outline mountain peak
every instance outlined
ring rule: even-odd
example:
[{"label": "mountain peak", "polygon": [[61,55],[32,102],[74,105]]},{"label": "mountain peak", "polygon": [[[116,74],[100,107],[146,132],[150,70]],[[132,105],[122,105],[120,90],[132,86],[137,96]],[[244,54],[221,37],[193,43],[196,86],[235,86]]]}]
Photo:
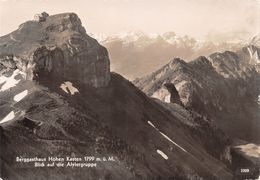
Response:
[{"label": "mountain peak", "polygon": [[187,64],[183,59],[179,58],[175,58],[171,60],[169,64],[170,68],[172,69],[177,67],[178,66],[182,66]]},{"label": "mountain peak", "polygon": [[[62,78],[67,80],[78,81],[85,84],[89,84],[95,87],[107,86],[110,78],[109,59],[107,50],[94,39],[87,35],[84,27],[83,27],[79,18],[75,13],[66,13],[49,16],[43,13],[36,16],[35,21],[28,21],[20,25],[17,30],[0,38],[0,56],[7,55],[14,58],[8,60],[16,65],[17,68],[26,73],[26,79],[36,79],[39,77],[49,76]],[[2,61],[7,61],[7,59],[1,57]]]},{"label": "mountain peak", "polygon": [[260,33],[258,34],[257,34],[250,39],[252,40],[250,40],[249,44],[253,45],[260,46]]},{"label": "mountain peak", "polygon": [[178,63],[184,63],[186,62],[182,59],[178,57],[174,58],[171,60],[172,65],[173,64]]}]

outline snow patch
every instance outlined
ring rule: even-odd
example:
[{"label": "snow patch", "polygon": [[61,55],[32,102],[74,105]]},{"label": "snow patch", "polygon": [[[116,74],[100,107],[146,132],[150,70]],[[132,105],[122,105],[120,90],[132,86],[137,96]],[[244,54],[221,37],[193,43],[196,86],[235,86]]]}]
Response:
[{"label": "snow patch", "polygon": [[164,100],[166,103],[170,103],[171,95],[170,94],[168,95],[164,98]]},{"label": "snow patch", "polygon": [[151,121],[148,121],[148,124],[154,128],[158,131],[159,131]]},{"label": "snow patch", "polygon": [[5,91],[11,88],[16,86],[21,80],[19,80],[15,79],[16,76],[20,74],[23,75],[25,74],[23,73],[18,69],[17,69],[13,72],[12,76],[8,77],[2,76],[0,78],[0,84],[3,84],[0,90],[0,92],[3,91]]},{"label": "snow patch", "polygon": [[249,156],[257,158],[260,158],[260,146],[255,144],[249,143],[250,144],[236,146],[236,148],[238,148],[244,153]]},{"label": "snow patch", "polygon": [[166,139],[179,148],[183,151],[187,153],[188,153],[186,150],[176,143],[166,135],[159,130],[151,121],[147,121],[149,125],[153,127],[155,129]]},{"label": "snow patch", "polygon": [[175,85],[177,91],[180,92],[181,88],[185,85],[189,83],[188,81],[181,81],[176,84]]},{"label": "snow patch", "polygon": [[258,51],[256,51],[255,56],[256,57],[254,57],[257,63],[260,63],[260,59],[258,53]]},{"label": "snow patch", "polygon": [[161,155],[165,160],[168,160],[168,156],[163,152],[161,150],[157,150],[157,153]]},{"label": "snow patch", "polygon": [[230,75],[225,73],[219,73],[226,79],[230,78]]},{"label": "snow patch", "polygon": [[258,53],[258,51],[256,50],[254,51],[252,47],[247,47],[248,53],[249,51],[250,59],[251,61],[255,61],[257,64],[260,63],[260,59]]},{"label": "snow patch", "polygon": [[79,91],[76,87],[75,88],[71,82],[67,81],[68,82],[64,82],[63,85],[62,83],[60,87],[64,92],[69,93],[72,95],[76,94],[74,93],[79,93]]},{"label": "snow patch", "polygon": [[159,89],[158,91],[154,92],[152,96],[151,97],[161,100],[167,103],[171,103],[170,102],[171,95],[167,89],[163,88]]},{"label": "snow patch", "polygon": [[16,42],[22,42],[18,40],[13,37],[13,35],[10,35],[10,39]]},{"label": "snow patch", "polygon": [[247,46],[248,53],[249,51],[250,58],[253,58],[253,54],[250,48],[248,47]]},{"label": "snow patch", "polygon": [[15,95],[13,99],[15,100],[13,101],[19,102],[20,101],[28,95],[28,90],[24,90],[24,91],[16,95]]},{"label": "snow patch", "polygon": [[7,116],[0,121],[0,124],[11,120],[15,118],[15,114],[14,111],[11,111]]},{"label": "snow patch", "polygon": [[187,151],[176,143],[166,135],[164,133],[160,132],[160,134],[164,136],[165,138],[176,146],[180,148],[182,150],[187,153]]}]

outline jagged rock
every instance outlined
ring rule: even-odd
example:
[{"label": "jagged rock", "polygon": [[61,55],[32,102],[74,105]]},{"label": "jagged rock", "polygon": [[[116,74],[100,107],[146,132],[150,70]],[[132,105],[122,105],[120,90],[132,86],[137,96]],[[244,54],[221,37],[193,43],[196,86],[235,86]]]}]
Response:
[{"label": "jagged rock", "polygon": [[16,67],[16,65],[13,59],[13,56],[11,55],[2,55],[0,58],[0,64],[5,67],[8,68],[15,69]]},{"label": "jagged rock", "polygon": [[[110,65],[107,50],[103,47],[94,39],[88,36],[77,15],[73,13],[66,13],[50,16],[40,24],[34,21],[28,21],[21,25],[18,30],[0,38],[0,55],[10,54],[10,59],[13,63],[11,67],[14,68],[15,66],[27,74],[27,79],[32,79],[48,77],[53,77],[76,81],[96,87],[102,87],[108,85],[110,78]],[[0,64],[9,67],[10,65],[4,59],[0,59]],[[48,15],[43,14],[44,17]]]},{"label": "jagged rock", "polygon": [[254,45],[260,47],[260,33],[256,35],[249,41],[249,45]]},{"label": "jagged rock", "polygon": [[182,102],[181,102],[179,94],[174,85],[175,84],[169,83],[165,83],[164,85],[170,93],[171,94],[170,101],[171,103],[175,103],[181,105],[182,105]]},{"label": "jagged rock", "polygon": [[[259,120],[260,116],[259,111],[258,98],[260,91],[259,56],[260,50],[255,46],[247,46],[236,52],[226,51],[222,53],[214,53],[208,57],[200,57],[188,63],[185,62],[179,59],[175,59],[153,73],[142,78],[136,79],[133,83],[148,95],[154,97],[155,94],[163,94],[161,93],[165,83],[174,84],[182,102],[186,108],[193,109],[202,114],[213,118],[220,127],[233,137],[238,137],[249,141],[260,142],[259,136],[260,128]],[[160,96],[156,97],[164,101],[166,100]]]},{"label": "jagged rock", "polygon": [[37,22],[41,22],[46,21],[46,18],[50,15],[48,13],[44,12],[40,14],[36,14],[34,18]]},{"label": "jagged rock", "polygon": [[[27,22],[20,26],[18,30],[6,36],[0,38],[0,54],[6,54],[11,55],[7,59],[15,64],[17,69],[10,69],[8,64],[2,63],[1,68],[10,70],[11,75],[0,75],[0,97],[1,101],[0,112],[0,135],[1,153],[1,178],[8,179],[24,180],[31,179],[111,179],[115,180],[174,179],[233,179],[233,174],[218,157],[227,143],[221,132],[216,132],[208,120],[201,116],[195,116],[189,110],[175,103],[166,103],[166,108],[147,96],[131,83],[116,73],[109,73],[109,61],[106,49],[100,46],[97,41],[87,36],[78,18],[74,13],[50,16],[43,22]],[[114,162],[97,161],[97,168],[34,168],[34,164],[16,163],[16,157],[68,157],[74,152],[74,157],[83,157],[87,155],[98,157],[111,156],[115,158]],[[181,59],[172,62],[170,66],[165,67],[165,72],[169,73],[177,66],[180,72],[191,68]],[[174,82],[166,81],[174,85],[166,85],[169,93],[173,93],[172,102],[179,101]],[[163,156],[159,152],[163,153],[168,157]],[[98,89],[93,87],[104,87]]]},{"label": "jagged rock", "polygon": [[174,85],[175,84],[170,83],[166,83],[162,86],[163,87],[152,94],[152,97],[156,98],[168,103],[175,103],[181,105],[183,105],[180,99],[180,97],[177,90],[176,89]]}]

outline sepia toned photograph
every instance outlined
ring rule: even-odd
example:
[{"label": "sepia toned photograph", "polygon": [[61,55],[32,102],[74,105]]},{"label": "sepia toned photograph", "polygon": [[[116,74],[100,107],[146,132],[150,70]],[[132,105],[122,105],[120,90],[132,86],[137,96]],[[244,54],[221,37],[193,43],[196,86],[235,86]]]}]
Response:
[{"label": "sepia toned photograph", "polygon": [[260,0],[0,0],[0,180],[260,180]]}]

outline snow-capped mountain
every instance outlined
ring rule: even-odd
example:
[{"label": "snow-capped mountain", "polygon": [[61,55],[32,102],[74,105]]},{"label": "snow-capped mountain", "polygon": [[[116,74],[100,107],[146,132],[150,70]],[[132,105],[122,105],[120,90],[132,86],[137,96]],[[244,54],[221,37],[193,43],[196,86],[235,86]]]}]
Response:
[{"label": "snow-capped mountain", "polygon": [[[110,72],[108,51],[95,40],[87,34],[78,16],[73,13],[65,13],[45,17],[45,21],[27,21],[15,31],[0,38],[0,141],[1,147],[0,162],[1,178],[11,180],[46,179],[62,180],[66,179],[77,180],[82,179],[145,180],[194,179],[231,180],[235,176],[230,167],[230,153],[225,153],[231,144],[230,139],[207,118],[193,111],[185,109],[180,102],[176,89],[174,98],[179,104],[164,105],[147,96],[131,83],[118,74]],[[98,157],[95,167],[71,168],[51,168],[47,167],[35,168],[32,164],[16,163],[17,157],[30,159],[36,157],[72,157],[81,158],[87,155]],[[114,162],[101,161],[102,157],[114,156]],[[71,162],[79,165],[84,165],[84,162]]]},{"label": "snow-capped mountain", "polygon": [[116,71],[124,76],[129,79],[133,79],[150,73],[154,71],[158,67],[168,62],[168,60],[177,57],[183,58],[189,61],[201,55],[208,55],[214,52],[222,51],[227,50],[236,50],[241,47],[241,43],[237,42],[231,42],[215,43],[208,41],[200,41],[193,38],[189,36],[180,36],[173,32],[168,32],[161,34],[149,34],[139,31],[131,31],[131,32],[110,36],[99,34],[93,35],[98,41],[108,49],[110,55],[111,61],[111,67],[112,71]]}]

